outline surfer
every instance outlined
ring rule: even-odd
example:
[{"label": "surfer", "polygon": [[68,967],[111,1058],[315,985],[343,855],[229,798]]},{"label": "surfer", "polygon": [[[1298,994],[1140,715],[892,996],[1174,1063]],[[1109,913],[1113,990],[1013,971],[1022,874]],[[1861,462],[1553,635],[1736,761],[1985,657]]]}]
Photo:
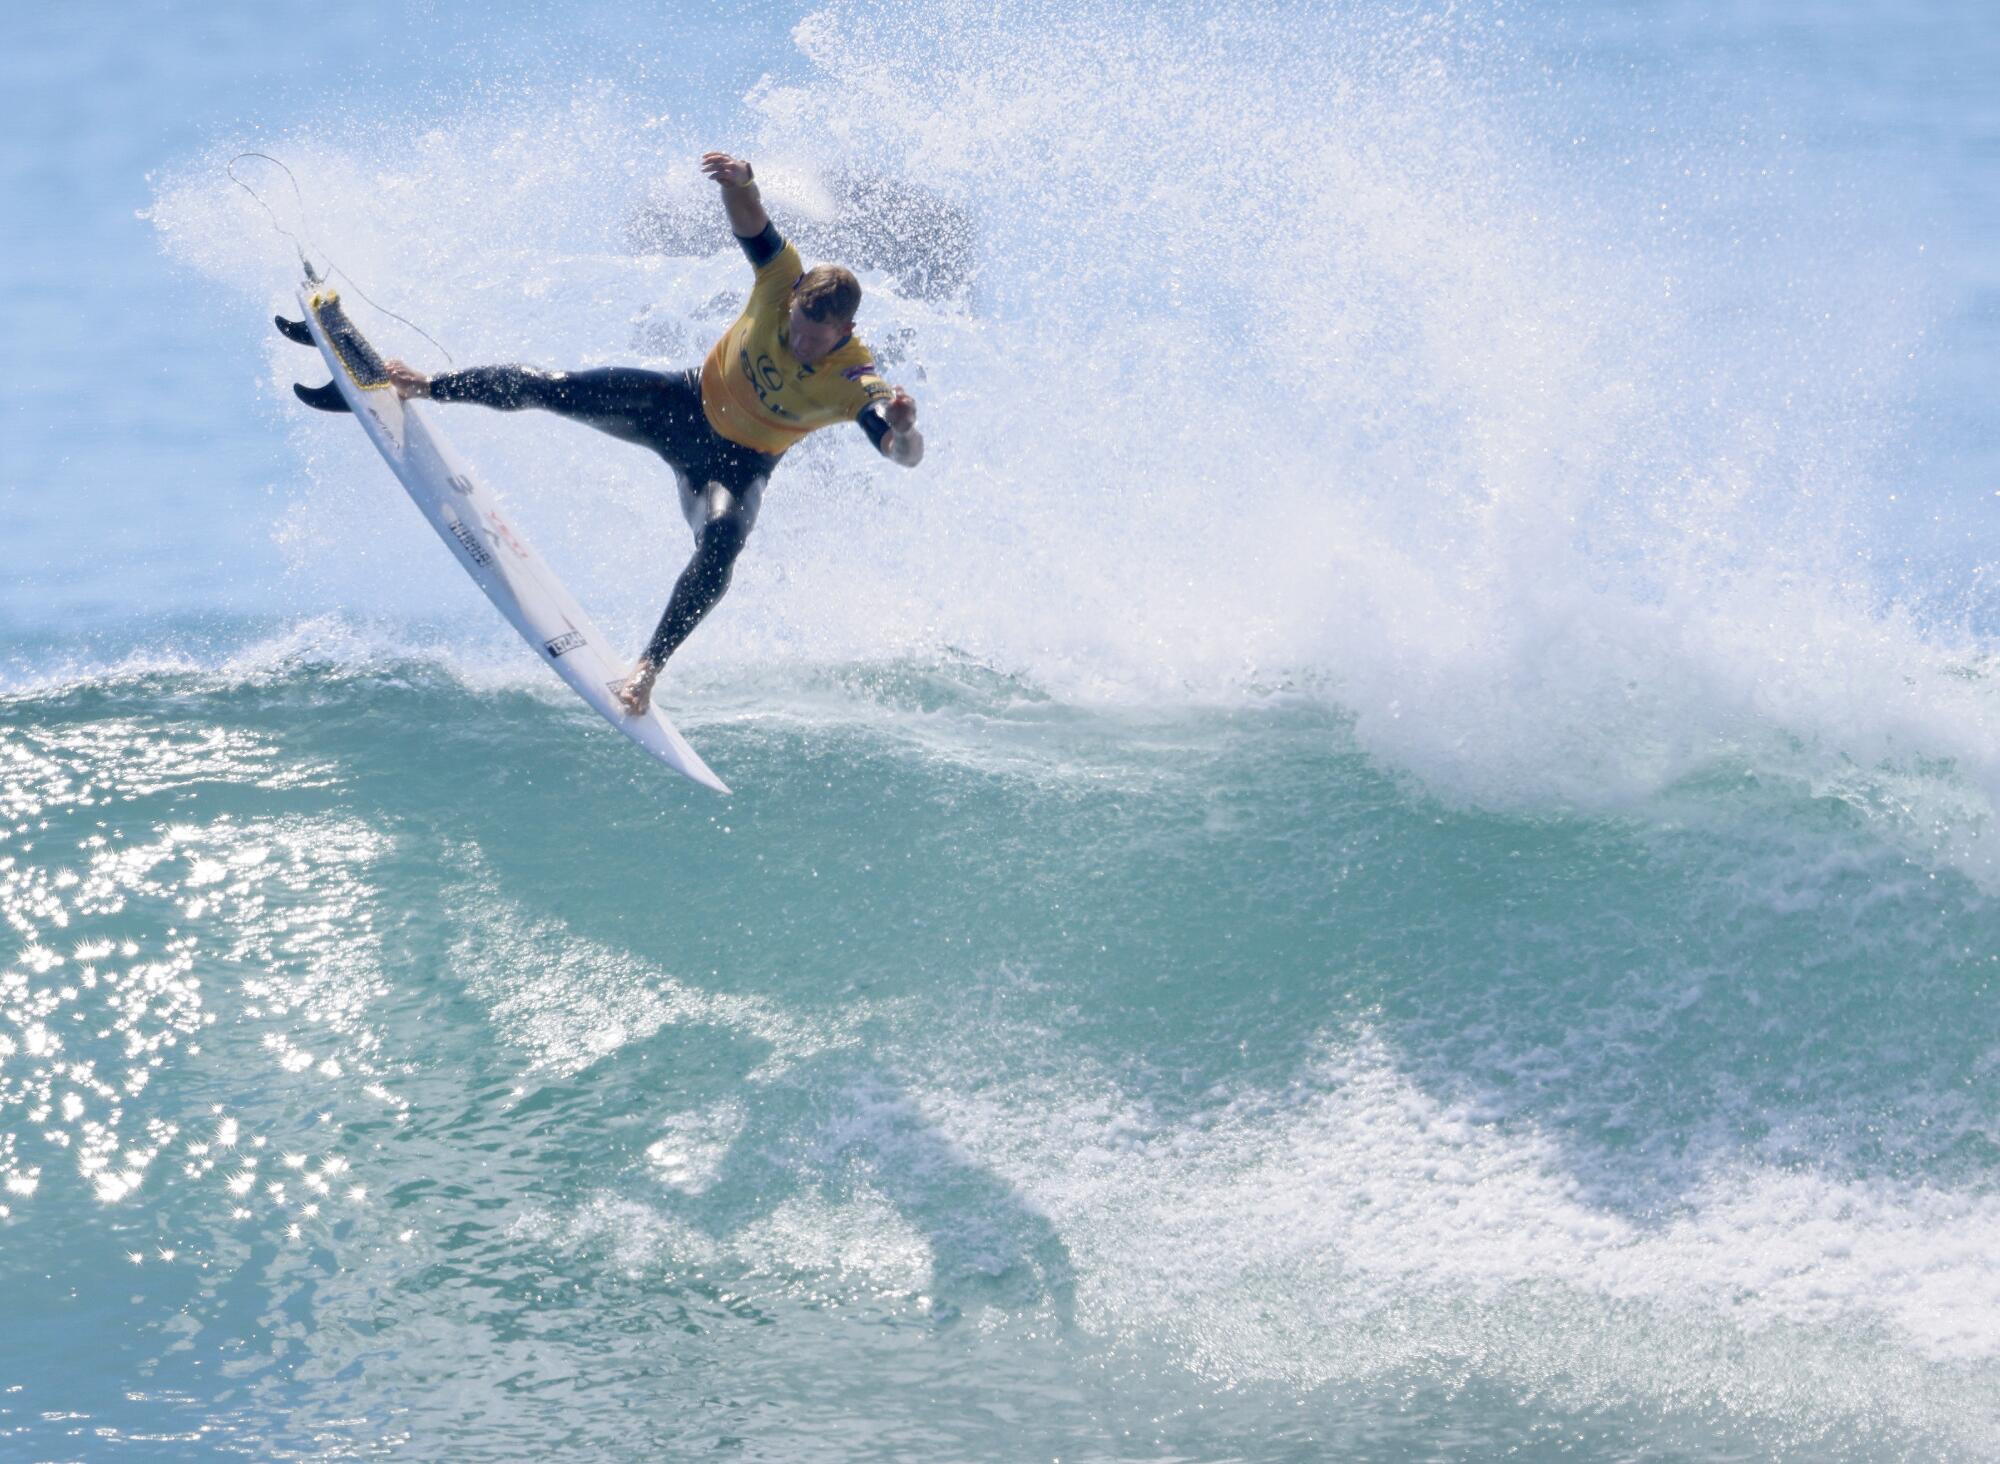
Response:
[{"label": "surfer", "polygon": [[397,393],[445,402],[472,402],[504,410],[544,408],[657,452],[675,472],[683,514],[695,534],[695,550],[632,673],[617,689],[618,702],[633,716],[646,712],[655,680],[669,657],[727,590],[733,566],[757,517],[764,487],[784,452],[814,430],[846,421],[856,421],[885,458],[915,468],[925,451],[912,396],[880,378],[872,354],[851,330],[862,289],[849,269],[823,264],[806,271],[797,249],[781,237],[763,207],[749,161],[709,151],[700,166],[719,187],[730,226],[755,273],[747,305],[697,368],[664,374],[625,366],[553,373],[515,365],[473,368],[427,376],[396,360],[385,365]]}]

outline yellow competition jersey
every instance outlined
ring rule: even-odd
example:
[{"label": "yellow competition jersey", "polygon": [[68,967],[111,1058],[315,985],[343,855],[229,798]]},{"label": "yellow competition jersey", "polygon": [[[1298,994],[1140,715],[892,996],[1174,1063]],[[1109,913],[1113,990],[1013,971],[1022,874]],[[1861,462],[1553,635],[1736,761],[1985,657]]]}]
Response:
[{"label": "yellow competition jersey", "polygon": [[868,404],[889,399],[893,392],[877,373],[872,353],[852,335],[812,367],[801,364],[788,347],[791,290],[804,272],[798,249],[788,242],[757,271],[746,309],[713,346],[702,367],[701,393],[704,412],[711,427],[724,438],[763,453],[779,454],[821,427],[853,421]]}]

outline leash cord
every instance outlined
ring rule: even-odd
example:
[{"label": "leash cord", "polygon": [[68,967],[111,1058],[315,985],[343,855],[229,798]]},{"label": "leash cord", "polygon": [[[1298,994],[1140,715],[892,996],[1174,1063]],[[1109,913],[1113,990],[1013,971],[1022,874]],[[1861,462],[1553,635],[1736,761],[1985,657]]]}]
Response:
[{"label": "leash cord", "polygon": [[[381,314],[405,325],[432,345],[454,366],[455,358],[439,341],[408,318],[375,302],[358,282],[312,242],[308,213],[302,192],[294,174],[281,160],[263,152],[249,151],[232,158],[225,169],[230,180],[249,194],[268,216],[274,229],[293,244],[309,282],[317,283],[321,280],[308,255],[308,245],[326,261],[329,273],[338,276],[349,285],[362,300]],[[263,197],[236,173],[236,164],[251,157],[271,163],[284,173],[292,187],[305,240],[284,227]]]}]

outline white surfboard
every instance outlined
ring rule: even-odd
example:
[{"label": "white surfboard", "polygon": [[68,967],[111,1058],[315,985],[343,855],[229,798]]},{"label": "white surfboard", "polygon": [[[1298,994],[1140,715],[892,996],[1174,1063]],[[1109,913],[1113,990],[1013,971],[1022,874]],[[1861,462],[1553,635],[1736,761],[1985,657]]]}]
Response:
[{"label": "white surfboard", "polygon": [[[633,741],[689,779],[725,794],[730,791],[658,708],[634,717],[617,704],[612,692],[629,671],[579,605],[506,515],[494,491],[482,484],[427,415],[422,403],[402,400],[388,382],[381,359],[345,315],[334,290],[310,282],[298,292],[307,328],[331,369],[338,403],[325,390],[298,389],[302,399],[324,410],[350,410],[459,563],[534,650],[589,705]],[[279,322],[292,335],[297,323]]]}]

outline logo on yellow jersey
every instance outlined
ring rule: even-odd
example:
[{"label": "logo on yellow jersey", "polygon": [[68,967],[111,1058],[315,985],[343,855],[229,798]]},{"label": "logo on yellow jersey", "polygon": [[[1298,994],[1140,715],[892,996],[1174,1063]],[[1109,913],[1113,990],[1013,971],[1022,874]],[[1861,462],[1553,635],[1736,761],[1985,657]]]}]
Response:
[{"label": "logo on yellow jersey", "polygon": [[747,348],[739,351],[739,362],[745,379],[749,381],[762,407],[773,416],[794,421],[797,415],[784,407],[776,398],[784,386],[783,373],[768,353],[760,353],[753,365]]}]

